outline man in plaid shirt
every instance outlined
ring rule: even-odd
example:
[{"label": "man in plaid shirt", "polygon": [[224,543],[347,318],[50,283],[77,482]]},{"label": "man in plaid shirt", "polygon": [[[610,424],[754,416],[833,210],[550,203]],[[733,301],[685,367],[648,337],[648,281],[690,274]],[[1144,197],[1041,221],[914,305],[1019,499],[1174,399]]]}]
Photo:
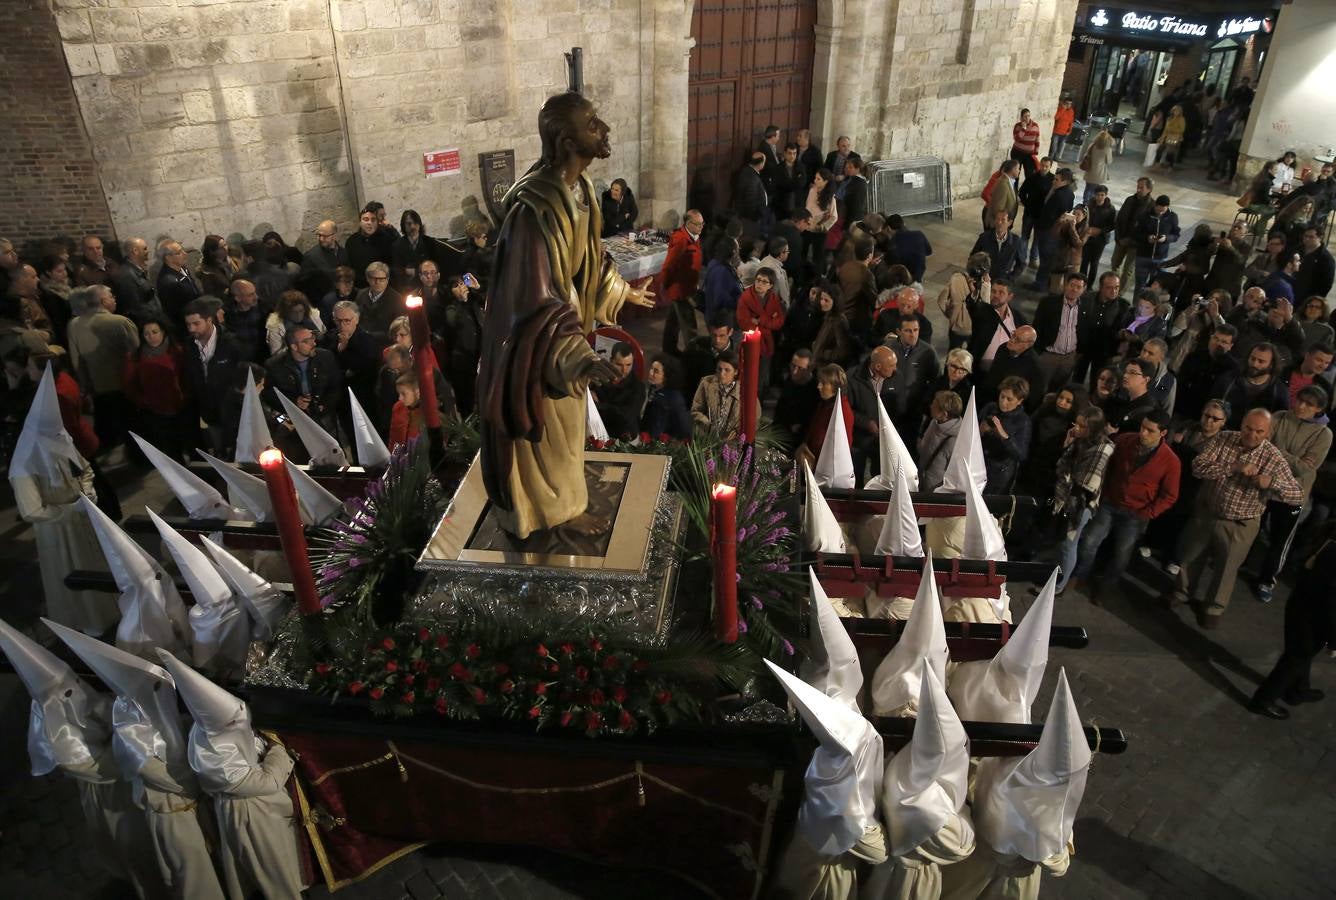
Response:
[{"label": "man in plaid shirt", "polygon": [[1229,603],[1239,568],[1255,539],[1268,499],[1296,506],[1302,503],[1303,491],[1282,454],[1269,440],[1273,419],[1267,410],[1253,409],[1244,416],[1240,431],[1221,433],[1192,463],[1193,474],[1203,482],[1203,495],[1188,527],[1179,571],[1169,603],[1189,601],[1193,583],[1200,584],[1208,563],[1213,563],[1214,572],[1199,610],[1199,623],[1203,629],[1215,629]]}]

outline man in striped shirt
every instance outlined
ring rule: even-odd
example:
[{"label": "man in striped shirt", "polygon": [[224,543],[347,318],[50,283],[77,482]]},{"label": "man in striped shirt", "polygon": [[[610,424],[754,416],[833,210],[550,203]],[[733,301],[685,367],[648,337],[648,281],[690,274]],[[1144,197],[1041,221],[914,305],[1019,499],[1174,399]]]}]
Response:
[{"label": "man in striped shirt", "polygon": [[1268,499],[1292,505],[1301,505],[1304,493],[1281,452],[1269,440],[1272,427],[1272,414],[1264,409],[1253,409],[1244,416],[1240,431],[1222,433],[1192,462],[1193,475],[1202,481],[1204,494],[1188,527],[1174,591],[1168,603],[1187,602],[1195,585],[1201,585],[1209,563],[1215,568],[1199,612],[1199,623],[1203,629],[1215,629],[1229,604],[1239,568],[1255,540]]}]

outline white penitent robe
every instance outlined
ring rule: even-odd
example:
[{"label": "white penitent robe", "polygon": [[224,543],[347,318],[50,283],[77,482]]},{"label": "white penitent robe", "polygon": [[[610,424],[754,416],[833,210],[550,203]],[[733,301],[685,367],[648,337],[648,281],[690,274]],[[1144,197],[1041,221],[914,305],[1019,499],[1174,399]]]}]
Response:
[{"label": "white penitent robe", "polygon": [[860,866],[883,864],[887,858],[884,830],[878,825],[865,831],[862,838],[847,852],[833,857],[819,853],[799,834],[795,833],[780,863],[770,896],[774,900],[850,900],[858,897],[858,874]]},{"label": "white penitent robe", "polygon": [[19,516],[33,527],[48,618],[84,633],[101,635],[114,626],[120,617],[115,593],[68,590],[63,580],[67,573],[76,569],[105,571],[107,567],[101,548],[87,516],[75,503],[84,494],[92,496],[91,469],[85,469],[82,477],[67,472],[63,484],[54,487],[37,475],[23,475],[9,478]]},{"label": "white penitent robe", "polygon": [[1056,877],[1064,876],[1070,863],[1070,846],[1037,864],[1018,856],[998,854],[980,840],[974,852],[969,858],[946,869],[943,873],[941,900],[1038,900],[1042,875],[1046,871]]},{"label": "white penitent robe", "polygon": [[228,893],[236,900],[258,895],[270,900],[299,900],[302,890],[292,803],[285,786],[293,768],[293,761],[282,747],[271,744],[261,762],[233,784],[215,791],[206,783],[212,794],[218,822],[220,843],[219,856]]},{"label": "white penitent robe", "polygon": [[201,792],[190,769],[171,768],[155,757],[147,761],[140,770],[135,785],[135,800],[146,815],[161,878],[168,886],[169,896],[182,900],[223,900],[224,896],[202,825],[207,821],[208,809],[200,809]]},{"label": "white penitent robe", "polygon": [[951,866],[970,857],[975,848],[975,836],[967,811],[953,816],[932,836],[904,855],[890,858],[874,870],[864,896],[873,900],[937,900],[942,894],[942,877],[941,866]]},{"label": "white penitent robe", "polygon": [[97,758],[76,764],[62,764],[60,769],[76,781],[90,839],[89,847],[108,871],[131,882],[139,897],[154,898],[169,896],[161,879],[144,814],[134,804],[131,785],[122,779],[111,750],[108,746]]}]

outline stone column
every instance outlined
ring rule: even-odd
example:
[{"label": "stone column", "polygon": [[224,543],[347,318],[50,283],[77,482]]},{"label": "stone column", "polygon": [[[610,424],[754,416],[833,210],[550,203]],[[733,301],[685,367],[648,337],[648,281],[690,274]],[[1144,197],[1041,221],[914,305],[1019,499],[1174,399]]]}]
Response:
[{"label": "stone column", "polygon": [[839,48],[843,32],[842,25],[816,24],[815,29],[815,47],[812,84],[811,115],[809,121],[813,142],[826,151],[834,149],[835,134],[832,129],[836,91],[835,86],[835,75],[838,64]]},{"label": "stone column", "polygon": [[652,76],[649,86],[649,145],[642,154],[640,181],[640,201],[642,217],[647,217],[659,228],[676,228],[684,211],[687,192],[687,136],[689,84],[689,57],[695,41],[690,36],[691,4],[676,0],[653,0]]}]

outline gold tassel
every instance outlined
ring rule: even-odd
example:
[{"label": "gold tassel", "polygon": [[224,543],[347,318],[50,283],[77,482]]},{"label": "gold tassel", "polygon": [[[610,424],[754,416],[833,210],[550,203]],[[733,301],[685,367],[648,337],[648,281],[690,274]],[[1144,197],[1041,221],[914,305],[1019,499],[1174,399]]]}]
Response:
[{"label": "gold tassel", "polygon": [[637,759],[636,766],[637,789],[638,799],[638,806],[642,808],[647,805],[647,800],[643,780],[643,763]]}]

